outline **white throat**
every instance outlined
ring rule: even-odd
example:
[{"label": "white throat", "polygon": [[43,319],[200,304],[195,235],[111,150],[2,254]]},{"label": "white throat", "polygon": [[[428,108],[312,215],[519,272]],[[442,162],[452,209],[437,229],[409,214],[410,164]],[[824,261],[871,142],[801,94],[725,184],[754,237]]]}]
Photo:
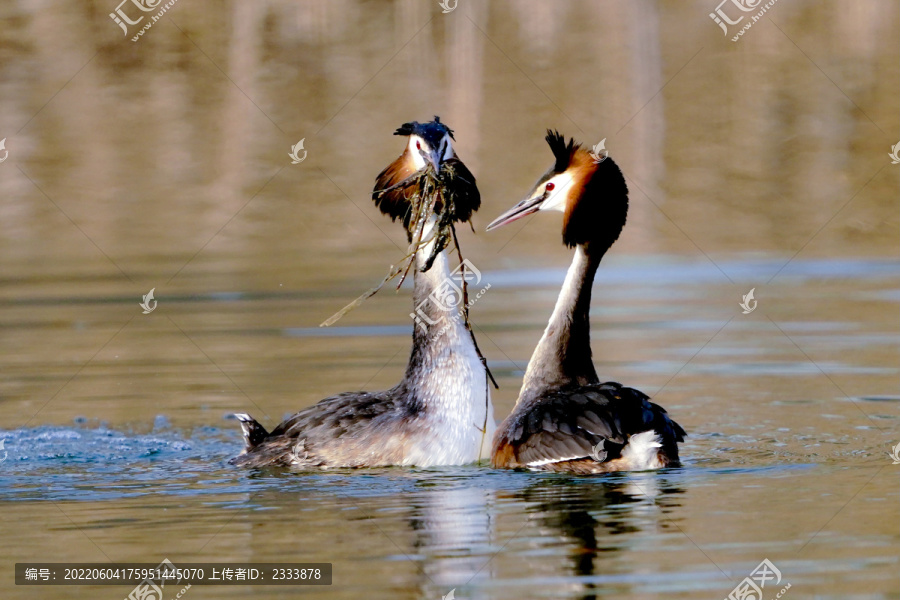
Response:
[{"label": "white throat", "polygon": [[[426,335],[416,335],[421,362],[413,379],[409,382],[426,407],[426,416],[435,435],[423,447],[419,458],[411,460],[408,464],[459,464],[489,457],[495,424],[486,371],[476,350],[470,332],[466,329],[462,309],[462,297],[455,301],[450,297],[461,284],[450,268],[448,253],[445,249],[436,258],[431,268],[426,273],[416,272],[416,303],[414,317],[427,317],[428,329]],[[430,256],[434,245],[433,240],[417,252],[416,263],[420,269]],[[427,239],[434,227],[437,217],[431,217],[426,225],[423,237]],[[420,287],[428,291],[426,299],[419,296]]]},{"label": "white throat", "polygon": [[[421,151],[429,152],[431,149],[429,144],[424,139],[414,134],[409,136],[408,145],[408,150],[412,159],[415,169],[419,170],[425,167],[426,162],[421,153]],[[452,144],[452,139],[449,135],[445,135],[440,142],[440,146],[435,150],[439,150],[443,146],[443,151],[439,156],[442,161],[452,158],[454,154],[454,150]]]}]

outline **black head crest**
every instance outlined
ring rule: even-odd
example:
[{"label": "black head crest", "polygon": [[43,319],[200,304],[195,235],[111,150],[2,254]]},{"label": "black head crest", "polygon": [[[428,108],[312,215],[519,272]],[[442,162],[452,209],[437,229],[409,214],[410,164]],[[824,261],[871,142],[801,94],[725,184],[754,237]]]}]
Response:
[{"label": "black head crest", "polygon": [[437,144],[444,135],[448,135],[455,141],[454,131],[441,122],[439,116],[435,115],[433,122],[420,123],[416,121],[405,123],[398,128],[393,135],[409,136],[414,134],[419,136],[433,144]]},{"label": "black head crest", "polygon": [[557,131],[548,130],[547,131],[546,140],[552,151],[556,160],[554,167],[555,172],[565,172],[571,161],[572,156],[580,146],[574,142],[573,137],[566,143],[565,138]]},{"label": "black head crest", "polygon": [[454,141],[455,141],[454,131],[445,125],[441,123],[440,122],[440,117],[436,114],[434,117],[434,123],[438,124],[445,128],[447,132]]},{"label": "black head crest", "polygon": [[414,122],[405,123],[395,130],[394,135],[408,136],[413,134],[414,127],[419,125],[419,123],[414,121]]}]

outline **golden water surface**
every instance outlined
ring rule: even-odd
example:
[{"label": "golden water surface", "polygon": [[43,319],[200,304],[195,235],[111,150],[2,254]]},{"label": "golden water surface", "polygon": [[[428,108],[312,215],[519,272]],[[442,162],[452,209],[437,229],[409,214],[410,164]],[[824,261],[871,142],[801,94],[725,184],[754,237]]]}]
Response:
[{"label": "golden water surface", "polygon": [[[888,454],[900,442],[898,166],[888,156],[900,130],[900,4],[886,0],[779,0],[734,43],[730,38],[755,15],[728,2],[729,36],[710,17],[718,0],[461,1],[445,14],[436,0],[177,1],[136,40],[131,39],[155,14],[123,2],[127,34],[110,17],[117,1],[6,3],[0,6],[0,167],[0,448],[0,597],[120,599],[129,587],[15,587],[16,561],[332,562],[335,581],[331,587],[193,586],[184,598],[440,598],[455,589],[455,598],[723,598],[766,557],[782,572],[763,592],[767,600],[791,583],[783,598],[900,598],[900,470]],[[485,235],[484,225],[524,195],[553,159],[542,138],[548,126],[591,146],[603,140],[631,188],[629,222],[597,274],[592,311],[594,360],[601,375],[650,393],[688,432],[682,469],[588,479],[495,471],[485,467],[314,474],[246,472],[226,465],[242,443],[230,412],[250,412],[266,426],[337,391],[391,387],[403,373],[412,328],[410,290],[384,290],[327,331],[317,324],[377,281],[405,253],[405,234],[368,200],[376,174],[403,149],[395,127],[438,114],[455,132],[458,154],[477,177],[483,200],[472,231],[461,227],[460,244],[491,288],[471,309],[479,342],[501,386],[493,395],[498,418],[508,415],[572,254],[560,244],[560,216],[538,215]],[[153,288],[157,309],[145,315],[138,303]],[[756,309],[746,315],[738,303],[753,288]],[[292,165],[291,148],[303,140],[302,162]]]}]

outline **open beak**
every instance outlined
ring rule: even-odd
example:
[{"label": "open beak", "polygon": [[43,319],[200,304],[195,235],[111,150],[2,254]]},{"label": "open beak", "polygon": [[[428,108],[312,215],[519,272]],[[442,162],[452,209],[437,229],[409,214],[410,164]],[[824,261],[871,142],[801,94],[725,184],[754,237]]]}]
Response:
[{"label": "open beak", "polygon": [[517,220],[538,211],[546,198],[546,193],[532,198],[523,200],[502,214],[487,226],[486,232]]}]

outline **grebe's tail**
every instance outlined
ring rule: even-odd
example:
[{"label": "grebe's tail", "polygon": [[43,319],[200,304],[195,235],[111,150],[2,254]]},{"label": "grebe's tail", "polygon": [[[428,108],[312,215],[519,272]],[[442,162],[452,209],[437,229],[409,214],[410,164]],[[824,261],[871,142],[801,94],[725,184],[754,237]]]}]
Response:
[{"label": "grebe's tail", "polygon": [[269,432],[253,418],[249,414],[243,413],[235,413],[234,416],[240,423],[245,441],[245,451],[250,451],[256,447],[269,436]]}]

